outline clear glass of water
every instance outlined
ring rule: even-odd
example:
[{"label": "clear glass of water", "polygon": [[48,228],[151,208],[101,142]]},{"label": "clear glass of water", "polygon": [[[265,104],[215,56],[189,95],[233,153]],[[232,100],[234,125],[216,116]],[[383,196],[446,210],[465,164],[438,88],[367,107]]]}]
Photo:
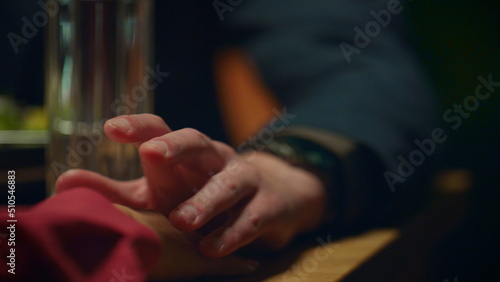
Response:
[{"label": "clear glass of water", "polygon": [[46,104],[48,108],[50,123],[50,142],[47,149],[47,191],[49,195],[53,194],[55,181],[60,174],[69,169],[78,168],[91,170],[115,179],[126,180],[140,177],[142,173],[137,151],[133,144],[118,144],[108,139],[103,130],[104,122],[108,119],[119,115],[152,112],[153,108],[154,73],[155,68],[152,64],[153,0],[63,0],[58,2],[58,11],[49,21],[46,36]]}]

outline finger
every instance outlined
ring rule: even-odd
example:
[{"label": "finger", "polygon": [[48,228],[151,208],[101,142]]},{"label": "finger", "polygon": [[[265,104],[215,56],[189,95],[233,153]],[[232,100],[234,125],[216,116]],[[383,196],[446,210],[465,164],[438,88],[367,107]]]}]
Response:
[{"label": "finger", "polygon": [[221,213],[231,208],[243,199],[256,191],[259,176],[256,170],[251,166],[242,161],[233,160],[228,162],[224,170],[210,178],[203,188],[192,197],[177,208],[170,214],[169,218],[173,226],[182,231],[192,231],[197,229]]},{"label": "finger", "polygon": [[184,128],[150,140],[141,145],[140,151],[144,156],[157,164],[165,163],[167,161],[171,164],[175,163],[185,165],[191,165],[204,171],[220,171],[226,163],[227,156],[219,151],[221,145],[217,142],[212,140],[207,136],[196,130],[191,128]]},{"label": "finger", "polygon": [[261,228],[260,225],[260,218],[256,217],[257,216],[247,214],[242,216],[245,218],[245,225],[240,221],[236,224],[222,227],[214,231],[201,241],[200,246],[200,252],[205,256],[212,258],[218,258],[223,257],[252,242],[259,237]]},{"label": "finger", "polygon": [[200,249],[201,253],[208,257],[216,258],[225,256],[252,242],[266,232],[269,228],[271,224],[279,224],[278,220],[287,216],[280,213],[285,209],[283,201],[272,195],[266,195],[258,194],[246,206],[242,208],[241,212],[233,214],[231,219],[222,227],[214,231],[203,239],[200,243]]},{"label": "finger", "polygon": [[140,144],[155,137],[161,136],[167,133],[171,132],[171,130],[162,119],[158,116],[150,114],[138,114],[136,115],[125,115],[113,118],[107,121],[104,126],[104,130],[107,136],[112,140],[119,143],[138,143]]},{"label": "finger", "polygon": [[172,227],[167,219],[158,213],[142,211],[130,210],[126,211],[132,213],[132,217],[137,221],[144,224],[157,233],[161,241],[163,248],[162,254],[155,267],[150,271],[150,277],[154,280],[181,280],[190,279],[206,275],[238,275],[247,274],[253,271],[256,267],[257,263],[232,256],[226,257],[222,259],[211,259],[201,256],[196,247],[200,240],[200,235],[193,232],[181,232]]},{"label": "finger", "polygon": [[78,169],[72,169],[62,174],[57,180],[55,185],[57,193],[58,192],[78,187],[87,187],[96,191],[104,195],[112,202],[136,208],[145,208],[147,204],[147,196],[146,183],[144,178],[128,181],[119,181],[111,179],[94,172]]},{"label": "finger", "polygon": [[[166,134],[143,143],[139,148],[139,152],[142,164],[144,174],[146,177],[152,194],[152,208],[161,212],[167,215],[178,205],[193,195],[193,190],[200,189],[203,182],[195,183],[191,183],[195,178],[205,180],[209,178],[212,171],[217,172],[221,170],[225,162],[224,157],[218,154],[210,138],[193,129],[187,128]],[[195,185],[186,187],[186,183]],[[193,177],[187,177],[190,173]]]}]

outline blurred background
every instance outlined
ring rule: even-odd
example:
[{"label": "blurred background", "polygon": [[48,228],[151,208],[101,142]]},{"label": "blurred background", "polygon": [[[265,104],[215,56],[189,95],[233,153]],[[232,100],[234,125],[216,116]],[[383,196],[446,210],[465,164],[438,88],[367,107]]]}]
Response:
[{"label": "blurred background", "polygon": [[[433,200],[442,197],[459,200],[445,210],[456,209],[456,214],[450,213],[451,218],[461,218],[446,234],[432,251],[432,269],[416,276],[440,282],[439,277],[448,278],[458,277],[458,281],[494,281],[494,269],[498,263],[500,250],[495,242],[499,231],[500,145],[500,87],[497,87],[488,99],[481,102],[479,108],[470,115],[456,131],[448,131],[451,137],[442,145],[440,154],[433,155],[430,159],[434,167]],[[155,20],[155,62],[171,75],[156,89],[155,111],[174,129],[193,127],[218,140],[228,141],[215,98],[216,94],[213,69],[215,53],[228,41],[224,37],[223,27],[211,1],[156,1]],[[20,33],[24,17],[29,18],[41,8],[36,1],[6,0],[0,2],[0,166],[2,187],[6,187],[6,171],[16,169],[18,188],[16,192],[18,204],[33,204],[45,198],[44,176],[44,146],[47,141],[47,114],[44,110],[44,30],[39,31],[15,52],[7,36],[11,32]],[[494,81],[500,81],[500,3],[496,1],[409,1],[404,12],[409,22],[409,39],[420,59],[427,69],[441,105],[441,113],[457,104],[462,104],[465,97],[473,95],[479,83],[478,76],[487,77],[491,75]],[[6,189],[2,188],[4,196],[0,198],[0,203],[6,204]],[[441,119],[443,128],[450,126]]]}]

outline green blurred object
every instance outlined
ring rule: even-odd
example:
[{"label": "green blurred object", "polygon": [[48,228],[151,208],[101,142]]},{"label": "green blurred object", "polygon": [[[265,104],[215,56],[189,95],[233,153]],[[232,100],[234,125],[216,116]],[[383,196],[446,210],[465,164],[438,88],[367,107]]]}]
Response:
[{"label": "green blurred object", "polygon": [[48,120],[46,110],[41,106],[27,106],[21,108],[11,96],[7,95],[0,95],[0,130],[46,130],[48,127]]},{"label": "green blurred object", "polygon": [[48,118],[46,110],[41,106],[28,106],[23,111],[23,115],[21,127],[22,130],[44,130],[48,129]]},{"label": "green blurred object", "polygon": [[13,98],[7,95],[0,95],[0,130],[9,130],[18,129],[20,124],[21,119],[21,115],[19,110],[16,105],[16,103]]}]

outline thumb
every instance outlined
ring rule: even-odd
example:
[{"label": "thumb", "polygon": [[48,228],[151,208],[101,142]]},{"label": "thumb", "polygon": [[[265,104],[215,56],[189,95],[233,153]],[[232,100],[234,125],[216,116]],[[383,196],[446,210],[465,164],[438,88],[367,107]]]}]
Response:
[{"label": "thumb", "polygon": [[57,193],[77,187],[86,187],[100,193],[106,197],[112,202],[136,208],[146,208],[148,196],[146,181],[144,177],[135,180],[125,181],[117,181],[94,172],[80,169],[72,169],[62,174],[56,181],[55,188]]}]

